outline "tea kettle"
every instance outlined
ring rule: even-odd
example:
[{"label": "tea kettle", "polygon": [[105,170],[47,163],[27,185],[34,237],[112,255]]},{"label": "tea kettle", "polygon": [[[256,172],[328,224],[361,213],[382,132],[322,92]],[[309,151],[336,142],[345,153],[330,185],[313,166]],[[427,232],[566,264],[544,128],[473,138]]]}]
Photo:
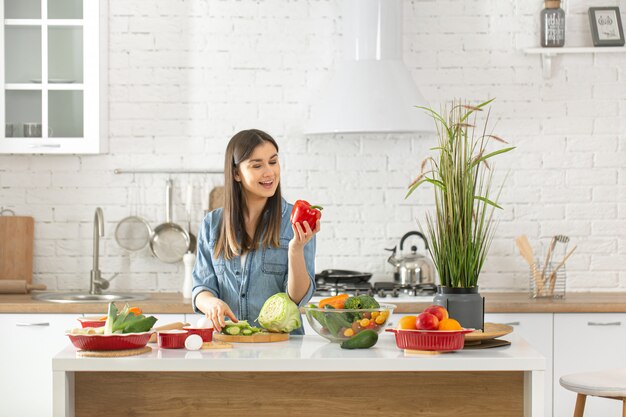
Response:
[{"label": "tea kettle", "polygon": [[[396,257],[397,246],[391,249],[385,249],[392,252],[391,256],[388,258],[388,262],[396,268],[394,275],[394,281],[403,286],[410,286],[418,284],[435,284],[435,266],[431,259],[426,255],[417,253],[417,246],[412,245],[410,254],[398,257]],[[417,236],[421,238],[425,245],[425,249],[428,250],[428,243],[424,235],[417,231],[412,231],[405,234],[401,239],[399,247],[401,252],[406,239],[411,236]]]}]

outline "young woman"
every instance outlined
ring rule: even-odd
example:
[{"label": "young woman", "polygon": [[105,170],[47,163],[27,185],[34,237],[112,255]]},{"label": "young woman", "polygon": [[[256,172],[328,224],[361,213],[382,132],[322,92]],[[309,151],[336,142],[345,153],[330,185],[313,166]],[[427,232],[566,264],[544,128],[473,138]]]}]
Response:
[{"label": "young woman", "polygon": [[[310,299],[315,288],[314,271],[315,245],[315,235],[320,229],[320,222],[314,225],[296,223],[295,227],[289,222],[292,206],[281,197],[280,184],[280,167],[277,142],[268,134],[259,130],[252,129],[239,132],[232,137],[226,149],[224,170],[225,182],[225,201],[223,209],[217,209],[207,214],[199,230],[197,258],[193,273],[193,292],[192,297],[194,310],[205,314],[213,323],[216,331],[221,331],[225,324],[225,316],[234,321],[247,320],[254,325],[264,301],[275,293],[286,292],[296,304],[303,305]],[[293,334],[304,334],[301,327]]]}]

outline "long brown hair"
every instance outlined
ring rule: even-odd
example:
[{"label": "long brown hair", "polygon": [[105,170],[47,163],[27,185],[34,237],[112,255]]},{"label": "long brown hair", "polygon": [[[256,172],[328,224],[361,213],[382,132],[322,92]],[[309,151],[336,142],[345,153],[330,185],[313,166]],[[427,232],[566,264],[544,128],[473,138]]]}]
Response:
[{"label": "long brown hair", "polygon": [[235,173],[241,163],[249,158],[255,148],[265,142],[269,142],[278,150],[277,142],[268,134],[258,129],[242,130],[234,135],[229,142],[226,149],[224,170],[225,184],[224,206],[220,222],[218,239],[213,253],[217,259],[222,253],[226,259],[231,259],[248,251],[258,249],[260,241],[262,247],[279,247],[279,241],[282,211],[281,203],[282,201],[280,181],[274,195],[268,199],[262,215],[256,227],[253,238],[247,235],[244,225],[244,215],[246,204],[241,183],[235,180]]}]

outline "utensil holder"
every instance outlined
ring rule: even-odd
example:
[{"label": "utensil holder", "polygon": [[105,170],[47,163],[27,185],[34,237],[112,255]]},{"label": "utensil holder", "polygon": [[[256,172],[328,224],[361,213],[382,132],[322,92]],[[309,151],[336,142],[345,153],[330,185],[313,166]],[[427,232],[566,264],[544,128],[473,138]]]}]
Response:
[{"label": "utensil holder", "polygon": [[561,266],[553,275],[554,269],[559,263],[549,263],[542,277],[543,265],[537,261],[535,268],[530,268],[529,275],[530,281],[530,294],[531,298],[562,299],[565,297],[566,283],[566,265]]}]

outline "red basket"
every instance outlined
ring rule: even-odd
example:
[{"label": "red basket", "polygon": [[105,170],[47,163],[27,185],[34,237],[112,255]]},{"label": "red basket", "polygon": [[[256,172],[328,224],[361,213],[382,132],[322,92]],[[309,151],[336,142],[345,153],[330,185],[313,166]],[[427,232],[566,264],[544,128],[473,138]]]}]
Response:
[{"label": "red basket", "polygon": [[386,329],[386,331],[391,332],[395,334],[397,348],[403,349],[433,351],[452,351],[462,349],[464,345],[464,334],[473,332],[475,329],[451,330],[414,330]]},{"label": "red basket", "polygon": [[83,350],[102,351],[132,349],[144,347],[148,342],[153,331],[139,333],[117,334],[108,335],[92,334],[88,335],[74,334],[67,334],[74,346]]}]

